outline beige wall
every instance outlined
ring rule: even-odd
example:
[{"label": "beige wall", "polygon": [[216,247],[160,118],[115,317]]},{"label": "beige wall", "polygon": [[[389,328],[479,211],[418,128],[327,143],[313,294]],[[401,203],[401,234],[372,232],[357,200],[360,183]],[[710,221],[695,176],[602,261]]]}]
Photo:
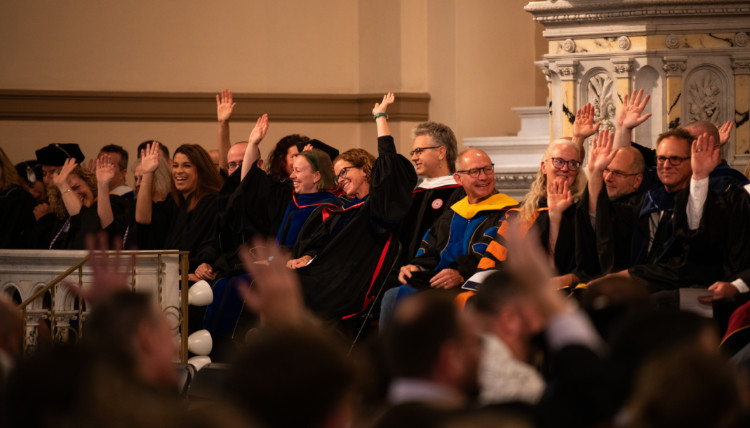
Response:
[{"label": "beige wall", "polygon": [[[220,2],[160,1],[68,1],[38,0],[31,2],[0,2],[0,90],[90,90],[94,91],[203,92],[209,95],[225,86],[242,93],[270,93],[345,94],[395,92],[425,92],[431,94],[430,118],[451,125],[460,139],[465,137],[514,135],[521,125],[510,107],[545,104],[546,83],[534,64],[546,50],[540,28],[523,9],[528,0],[381,0],[376,2],[364,0],[288,0],[273,2],[254,0],[228,0]],[[214,147],[216,123],[207,121],[190,123],[138,122],[72,122],[0,120],[0,143],[14,162],[34,157],[34,149],[52,142],[72,141],[81,144],[87,156],[94,156],[103,143],[121,144],[132,153],[138,142],[157,137],[173,149],[183,142],[199,142],[209,149]],[[307,134],[344,149],[357,145],[374,151],[374,126],[368,123],[276,123],[272,122],[266,145],[291,132]],[[396,122],[392,126],[402,154],[410,149],[409,133],[415,122]],[[232,139],[245,138],[251,123],[233,123]]]}]

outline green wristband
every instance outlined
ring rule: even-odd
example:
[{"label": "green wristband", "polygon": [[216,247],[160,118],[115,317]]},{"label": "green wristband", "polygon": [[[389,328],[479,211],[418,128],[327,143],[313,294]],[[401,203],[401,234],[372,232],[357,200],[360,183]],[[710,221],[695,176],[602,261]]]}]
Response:
[{"label": "green wristband", "polygon": [[377,113],[373,115],[373,119],[376,119],[380,117],[386,117],[384,118],[388,119],[388,115],[385,113]]}]

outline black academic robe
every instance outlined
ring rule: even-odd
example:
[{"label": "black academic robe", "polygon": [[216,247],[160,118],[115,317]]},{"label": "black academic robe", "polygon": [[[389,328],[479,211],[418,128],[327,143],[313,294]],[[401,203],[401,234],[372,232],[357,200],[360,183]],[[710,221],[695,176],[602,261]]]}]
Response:
[{"label": "black academic robe", "polygon": [[459,184],[455,184],[428,189],[418,188],[413,191],[411,207],[400,226],[399,239],[402,247],[400,267],[409,260],[415,256],[426,233],[432,226],[435,221],[446,209],[465,196],[465,192]]},{"label": "black academic robe", "polygon": [[39,233],[38,248],[51,249],[68,249],[81,250],[86,248],[85,242],[86,236],[97,233],[103,230],[114,233],[120,230],[118,220],[127,209],[129,202],[114,194],[109,194],[109,198],[115,220],[106,229],[102,229],[97,210],[98,201],[94,201],[90,207],[82,206],[80,212],[76,215],[61,219],[52,214],[42,218],[37,224],[43,229]]},{"label": "black academic robe", "polygon": [[575,227],[577,274],[584,282],[609,273],[619,272],[630,267],[632,238],[637,222],[637,215],[639,208],[643,202],[643,193],[639,192],[630,193],[612,201],[608,197],[606,189],[603,185],[597,199],[597,209],[595,225],[591,226],[591,220],[588,212],[589,196],[588,188],[585,190],[576,209]]},{"label": "black academic robe", "polygon": [[213,242],[216,236],[216,219],[218,208],[219,193],[209,193],[202,197],[193,210],[187,211],[193,194],[186,199],[180,197],[177,203],[170,194],[165,201],[153,203],[152,210],[152,220],[150,224],[137,223],[139,248],[144,249],[175,249],[183,251],[189,251],[190,273],[194,271],[201,263],[209,263],[215,259],[213,248]]},{"label": "black academic robe", "polygon": [[269,175],[254,164],[241,182],[233,183],[235,179],[239,179],[239,169],[232,174],[225,184],[224,192],[235,185],[233,192],[223,204],[223,208],[217,219],[217,239],[213,247],[215,256],[208,262],[224,276],[244,273],[244,269],[237,255],[240,246],[256,236],[267,237],[275,236],[280,225],[286,208],[292,199],[293,188],[290,180],[280,180]]},{"label": "black academic robe", "polygon": [[36,221],[33,211],[36,205],[34,197],[25,189],[16,185],[11,185],[0,191],[0,234],[0,248],[5,249],[17,249],[26,248],[31,230]]},{"label": "black academic robe", "polygon": [[412,197],[412,190],[416,184],[416,174],[409,160],[398,154],[391,136],[378,137],[378,157],[374,164],[370,179],[370,192],[366,199],[347,204],[343,209],[332,210],[324,208],[315,211],[302,229],[295,250],[299,256],[307,254],[314,257],[311,263],[297,270],[302,286],[303,295],[307,306],[324,319],[334,320],[347,318],[364,310],[374,297],[375,290],[373,279],[389,266],[383,266],[383,256],[397,242],[392,242],[392,236],[409,209]]}]

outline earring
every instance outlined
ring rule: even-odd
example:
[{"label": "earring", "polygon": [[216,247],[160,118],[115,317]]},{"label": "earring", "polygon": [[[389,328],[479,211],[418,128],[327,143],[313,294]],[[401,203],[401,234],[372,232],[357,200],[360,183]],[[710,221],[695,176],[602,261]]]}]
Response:
[{"label": "earring", "polygon": [[439,160],[443,160],[443,157],[441,156],[439,156]]}]

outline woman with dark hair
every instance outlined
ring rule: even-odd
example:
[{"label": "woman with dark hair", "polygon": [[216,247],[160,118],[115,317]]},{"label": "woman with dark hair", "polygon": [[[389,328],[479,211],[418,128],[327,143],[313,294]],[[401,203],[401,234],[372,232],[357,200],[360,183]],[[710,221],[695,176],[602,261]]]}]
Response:
[{"label": "woman with dark hair", "polygon": [[293,134],[282,138],[276,145],[274,149],[269,156],[267,173],[273,177],[281,180],[290,178],[294,156],[299,153],[298,147],[305,146],[310,140],[308,137],[297,134]]},{"label": "woman with dark hair", "polygon": [[388,269],[383,263],[390,249],[398,243],[392,243],[393,234],[410,207],[411,194],[417,179],[415,171],[409,160],[397,153],[387,122],[386,108],[395,101],[393,94],[389,93],[372,109],[378,135],[378,159],[361,149],[350,150],[340,155],[334,162],[334,169],[339,187],[344,190],[347,198],[342,200],[343,209],[322,208],[312,214],[300,233],[294,254],[297,258],[288,262],[288,266],[296,268],[300,278],[306,306],[326,320],[343,320],[362,312],[374,298],[374,281],[383,269]]},{"label": "woman with dark hair", "polygon": [[200,145],[186,144],[175,149],[172,165],[172,187],[169,195],[164,202],[153,202],[152,197],[154,174],[159,164],[159,143],[154,143],[141,152],[141,165],[143,176],[137,200],[135,217],[139,229],[138,236],[140,247],[146,249],[177,249],[190,251],[190,280],[199,280],[194,272],[201,262],[214,259],[213,243],[215,236],[215,222],[218,204],[218,193],[222,184],[222,180],[214,166],[208,153]]},{"label": "woman with dark hair", "polygon": [[26,236],[35,222],[33,212],[36,202],[33,196],[27,190],[24,182],[3,150],[0,147],[0,222],[3,226],[0,230],[0,248],[16,249],[25,247]]}]

